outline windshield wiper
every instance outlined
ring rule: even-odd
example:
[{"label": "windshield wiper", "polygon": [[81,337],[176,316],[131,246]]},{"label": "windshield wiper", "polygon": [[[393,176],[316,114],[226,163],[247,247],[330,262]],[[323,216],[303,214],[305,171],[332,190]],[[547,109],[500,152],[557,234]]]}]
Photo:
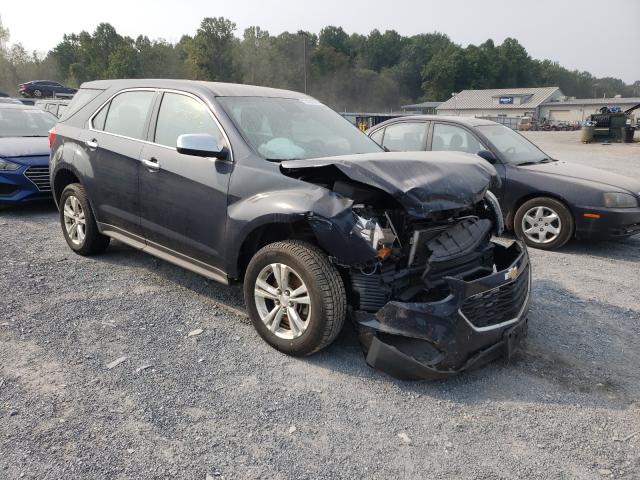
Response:
[{"label": "windshield wiper", "polygon": [[522,166],[533,165],[543,163],[549,163],[553,161],[555,161],[549,158],[544,158],[540,160],[522,162],[517,164],[518,166]]}]

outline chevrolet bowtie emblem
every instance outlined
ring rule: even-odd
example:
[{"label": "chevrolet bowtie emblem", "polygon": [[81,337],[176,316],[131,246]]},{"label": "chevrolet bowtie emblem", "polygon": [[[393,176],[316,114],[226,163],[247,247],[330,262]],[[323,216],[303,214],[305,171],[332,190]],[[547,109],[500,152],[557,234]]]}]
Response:
[{"label": "chevrolet bowtie emblem", "polygon": [[519,270],[517,266],[509,269],[505,274],[505,280],[515,280],[518,276]]}]

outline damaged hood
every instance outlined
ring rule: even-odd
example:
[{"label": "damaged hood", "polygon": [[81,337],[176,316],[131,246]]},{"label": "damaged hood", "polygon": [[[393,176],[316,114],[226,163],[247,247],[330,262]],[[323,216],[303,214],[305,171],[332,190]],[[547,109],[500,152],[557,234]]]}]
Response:
[{"label": "damaged hood", "polygon": [[299,171],[335,167],[350,179],[379,189],[391,195],[414,217],[423,218],[436,211],[454,210],[470,207],[482,199],[487,189],[499,187],[500,180],[493,166],[483,159],[475,155],[458,152],[387,152],[381,153],[282,161],[281,168],[287,175]]}]

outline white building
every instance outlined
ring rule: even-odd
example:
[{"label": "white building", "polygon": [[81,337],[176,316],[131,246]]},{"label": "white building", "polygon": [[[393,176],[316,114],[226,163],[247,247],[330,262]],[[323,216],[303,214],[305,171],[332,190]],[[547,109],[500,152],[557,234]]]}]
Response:
[{"label": "white building", "polygon": [[477,117],[510,117],[515,119],[526,116],[541,119],[541,105],[560,100],[565,97],[559,87],[544,87],[540,88],[528,87],[526,88],[492,89],[482,90],[464,90],[454,95],[448,100],[437,107],[437,114],[442,115],[451,115]]},{"label": "white building", "polygon": [[[626,98],[597,98],[579,99],[571,98],[560,101],[552,101],[543,103],[540,107],[541,118],[545,118],[549,120],[556,121],[582,122],[588,118],[592,113],[598,113],[602,107],[618,107],[623,111],[640,104],[640,97],[628,97]],[[640,113],[640,108],[635,111],[636,119]]]}]

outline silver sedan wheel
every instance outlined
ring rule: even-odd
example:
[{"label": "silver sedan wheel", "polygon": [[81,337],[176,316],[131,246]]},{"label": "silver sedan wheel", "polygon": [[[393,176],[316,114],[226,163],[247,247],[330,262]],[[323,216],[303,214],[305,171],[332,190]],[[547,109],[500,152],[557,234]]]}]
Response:
[{"label": "silver sedan wheel", "polygon": [[74,245],[81,246],[85,240],[86,232],[86,226],[85,213],[80,202],[76,196],[71,195],[65,199],[63,207],[64,222],[66,231],[69,238]]},{"label": "silver sedan wheel", "polygon": [[262,269],[257,277],[254,287],[255,304],[259,315],[262,321],[270,331],[280,338],[287,339],[294,339],[302,335],[308,327],[311,315],[311,307],[308,289],[299,274],[289,266],[281,263],[274,263],[266,266]]},{"label": "silver sedan wheel", "polygon": [[542,244],[547,244],[557,239],[560,234],[562,227],[562,223],[558,214],[551,208],[544,206],[537,206],[528,210],[522,218],[522,230],[524,235],[532,242]]}]

